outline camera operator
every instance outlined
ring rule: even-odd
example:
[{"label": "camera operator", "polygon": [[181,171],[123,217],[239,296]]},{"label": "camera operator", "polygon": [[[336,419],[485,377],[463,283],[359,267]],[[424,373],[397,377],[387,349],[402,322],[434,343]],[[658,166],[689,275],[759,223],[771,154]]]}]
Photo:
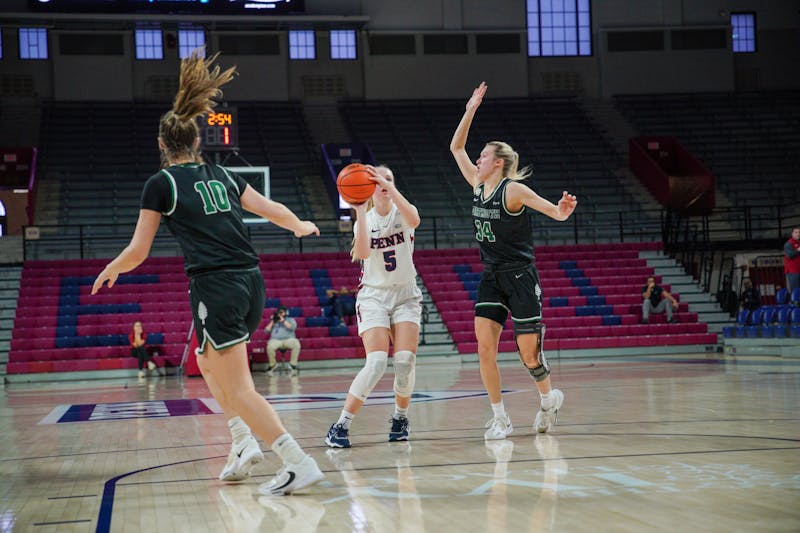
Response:
[{"label": "camera operator", "polygon": [[290,350],[290,375],[295,376],[298,371],[297,366],[301,345],[295,334],[297,325],[295,320],[288,316],[287,308],[281,304],[277,309],[264,329],[271,336],[267,344],[267,351],[269,362],[268,374],[273,375],[276,369],[277,364],[276,355],[276,350]]}]

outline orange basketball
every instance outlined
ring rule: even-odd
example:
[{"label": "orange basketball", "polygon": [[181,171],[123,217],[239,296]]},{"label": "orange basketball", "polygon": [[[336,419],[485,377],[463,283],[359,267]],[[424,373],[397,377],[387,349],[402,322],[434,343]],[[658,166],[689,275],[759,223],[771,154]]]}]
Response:
[{"label": "orange basketball", "polygon": [[357,205],[366,202],[373,194],[375,190],[376,184],[370,179],[371,175],[366,169],[365,165],[358,163],[352,163],[343,168],[339,173],[337,179],[337,189],[342,198],[348,203],[352,205]]}]

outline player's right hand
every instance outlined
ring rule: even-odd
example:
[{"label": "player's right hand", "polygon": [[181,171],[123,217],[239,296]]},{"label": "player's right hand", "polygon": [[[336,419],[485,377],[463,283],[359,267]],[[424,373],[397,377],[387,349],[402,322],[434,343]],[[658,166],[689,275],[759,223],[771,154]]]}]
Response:
[{"label": "player's right hand", "polygon": [[294,235],[299,238],[305,236],[313,234],[319,237],[320,233],[318,227],[314,223],[310,221],[305,220],[301,222],[300,227],[294,231]]}]

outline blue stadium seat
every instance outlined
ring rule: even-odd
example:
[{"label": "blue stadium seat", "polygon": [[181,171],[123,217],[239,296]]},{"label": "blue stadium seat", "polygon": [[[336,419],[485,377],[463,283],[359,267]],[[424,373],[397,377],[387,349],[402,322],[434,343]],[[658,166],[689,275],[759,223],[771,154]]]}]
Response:
[{"label": "blue stadium seat", "polygon": [[761,311],[761,328],[760,326],[761,337],[768,338],[772,338],[774,335],[774,329],[773,324],[775,320],[776,312],[775,308],[768,306],[762,306]]},{"label": "blue stadium seat", "polygon": [[749,316],[749,310],[745,309],[740,310],[737,316],[737,325],[735,329],[736,335],[734,335],[738,338],[742,338],[746,337],[746,329]]},{"label": "blue stadium seat", "polygon": [[313,327],[328,326],[330,323],[330,317],[324,316],[320,316],[316,317],[306,317],[306,327]]},{"label": "blue stadium seat", "polygon": [[791,338],[800,338],[800,307],[792,309],[790,313],[790,323],[789,325]]},{"label": "blue stadium seat", "polygon": [[776,305],[786,305],[789,293],[788,289],[784,288],[780,288],[776,293]]},{"label": "blue stadium seat", "polygon": [[349,335],[349,328],[345,325],[338,325],[334,326],[329,326],[329,335],[332,337],[344,337]]},{"label": "blue stadium seat", "polygon": [[762,312],[761,308],[753,310],[750,316],[749,324],[746,328],[746,336],[749,338],[758,338],[761,320]]}]

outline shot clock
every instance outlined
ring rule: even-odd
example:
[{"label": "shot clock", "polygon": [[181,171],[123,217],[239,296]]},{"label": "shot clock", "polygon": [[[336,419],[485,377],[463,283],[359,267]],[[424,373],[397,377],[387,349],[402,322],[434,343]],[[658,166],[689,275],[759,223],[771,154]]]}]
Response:
[{"label": "shot clock", "polygon": [[238,150],[238,116],[237,109],[233,107],[224,107],[199,118],[201,149],[205,151],[211,151]]}]

